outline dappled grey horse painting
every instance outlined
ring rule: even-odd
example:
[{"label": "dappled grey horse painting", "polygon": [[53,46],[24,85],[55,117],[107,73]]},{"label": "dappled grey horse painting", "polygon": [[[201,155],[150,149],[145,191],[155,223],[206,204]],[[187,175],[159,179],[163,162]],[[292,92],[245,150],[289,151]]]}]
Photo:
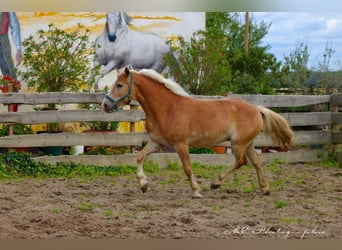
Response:
[{"label": "dappled grey horse painting", "polygon": [[104,31],[101,34],[95,41],[95,50],[97,63],[104,66],[101,75],[97,76],[96,79],[95,88],[98,89],[98,81],[104,76],[109,73],[114,69],[129,66],[137,70],[145,68],[148,69],[152,69],[160,73],[165,68],[164,57],[170,52],[170,48],[162,38],[153,33],[136,31],[131,29],[129,25],[131,21],[131,17],[124,12],[109,12],[106,16],[106,23]]}]

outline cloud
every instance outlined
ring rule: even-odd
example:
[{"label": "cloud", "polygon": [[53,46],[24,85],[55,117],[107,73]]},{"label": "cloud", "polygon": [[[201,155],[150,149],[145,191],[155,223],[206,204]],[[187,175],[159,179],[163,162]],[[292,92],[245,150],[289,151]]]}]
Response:
[{"label": "cloud", "polygon": [[[336,51],[333,55],[332,62],[341,61],[342,55],[342,13],[330,13],[308,12],[255,12],[251,14],[256,21],[262,20],[271,25],[268,33],[264,39],[264,43],[269,44],[271,48],[270,52],[275,54],[279,61],[283,59],[284,55],[288,55],[295,49],[298,42],[304,42],[308,45],[310,56],[309,66],[314,66],[323,54],[327,44]],[[334,65],[335,69],[341,69],[341,65]]]}]

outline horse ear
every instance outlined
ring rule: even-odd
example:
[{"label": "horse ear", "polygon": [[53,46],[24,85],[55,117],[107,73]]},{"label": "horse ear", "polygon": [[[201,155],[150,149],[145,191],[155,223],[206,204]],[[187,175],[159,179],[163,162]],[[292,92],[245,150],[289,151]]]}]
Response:
[{"label": "horse ear", "polygon": [[130,72],[129,67],[125,67],[125,71],[124,71],[127,77],[128,75],[129,77]]}]

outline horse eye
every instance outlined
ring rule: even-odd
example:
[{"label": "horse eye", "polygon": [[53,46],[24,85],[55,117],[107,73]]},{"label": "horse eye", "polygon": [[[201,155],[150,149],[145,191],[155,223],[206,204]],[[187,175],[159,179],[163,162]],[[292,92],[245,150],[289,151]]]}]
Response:
[{"label": "horse eye", "polygon": [[121,83],[117,83],[116,87],[117,85],[117,88],[122,88],[123,86],[123,84]]}]

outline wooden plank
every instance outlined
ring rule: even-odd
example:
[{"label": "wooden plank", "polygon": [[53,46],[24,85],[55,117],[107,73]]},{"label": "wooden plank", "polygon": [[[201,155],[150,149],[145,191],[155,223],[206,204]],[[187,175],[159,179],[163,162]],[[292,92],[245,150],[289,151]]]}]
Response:
[{"label": "wooden plank", "polygon": [[61,111],[51,111],[29,112],[8,112],[0,114],[0,121],[7,124],[11,123],[34,124],[57,122],[63,123],[67,122],[90,121],[118,121],[137,122],[145,119],[145,113],[141,110],[122,110],[118,112],[110,113],[106,113],[102,111],[80,110],[65,110]]},{"label": "wooden plank", "polygon": [[[266,107],[297,107],[317,104],[322,103],[326,103],[330,102],[330,95],[312,96],[314,95],[263,95],[255,94],[257,95],[241,94],[229,94],[228,98],[230,97],[239,98],[248,102],[254,105],[262,105]],[[227,98],[228,97],[217,96],[194,96],[197,98],[208,98],[212,99],[219,98]]]},{"label": "wooden plank", "polygon": [[[72,155],[54,156],[46,156],[33,158],[37,161],[46,163],[55,164],[58,162],[72,162],[85,165],[108,166],[136,166],[137,154],[129,154],[125,155],[84,155],[76,156]],[[318,162],[322,161],[322,158],[318,157],[323,152],[318,150],[311,150],[309,151],[299,150],[297,151],[269,153],[261,154],[262,165],[274,162],[276,160],[282,160],[286,163],[295,163]],[[230,166],[233,164],[234,160],[233,156],[229,154],[191,154],[191,163],[197,162],[201,164],[205,164],[211,166]],[[171,161],[181,165],[178,155],[174,153],[155,153],[148,156],[146,160],[151,160],[158,164],[160,168],[165,169]],[[263,167],[267,169],[267,166]]]},{"label": "wooden plank", "polygon": [[[145,119],[145,113],[141,110],[122,110],[109,114],[102,111],[78,110],[65,110],[61,111],[52,111],[30,112],[8,112],[0,114],[0,122],[9,124],[12,123],[33,124],[37,124],[53,122],[62,122],[95,121],[118,121],[137,122]],[[292,126],[313,126],[328,125],[333,123],[332,118],[332,112],[304,112],[302,113],[280,113],[289,123]],[[334,114],[335,123],[339,123],[342,118],[342,114]]]},{"label": "wooden plank", "polygon": [[69,133],[47,134],[30,135],[18,136],[8,136],[0,138],[0,147],[4,147],[8,148],[19,147],[60,146],[87,145],[98,145],[121,146],[141,146],[143,141],[147,141],[147,135],[144,133],[109,133],[104,132],[102,133]]},{"label": "wooden plank", "polygon": [[[293,146],[308,145],[317,145],[319,144],[328,145],[332,144],[332,132],[330,131],[319,131],[313,130],[315,131],[295,131],[295,135],[293,141]],[[279,146],[272,142],[271,138],[267,137],[262,133],[256,138],[254,144],[256,147],[273,146]],[[230,147],[230,142],[224,142],[218,145]]]},{"label": "wooden plank", "polygon": [[0,95],[0,103],[6,104],[17,103],[19,104],[36,105],[53,103],[58,104],[64,104],[87,103],[101,103],[104,97],[105,93],[91,93],[61,92],[51,92],[47,93],[30,93],[26,94],[14,93],[7,93]]},{"label": "wooden plank", "polygon": [[330,112],[302,112],[300,113],[280,113],[281,117],[282,116],[289,122],[290,126],[317,126],[328,125],[332,124],[332,113]]},{"label": "wooden plank", "polygon": [[[0,103],[7,104],[15,103],[33,105],[53,103],[60,104],[87,103],[101,103],[104,97],[105,93],[86,93],[64,92],[52,92],[48,93],[31,93],[27,94],[11,93],[6,93],[0,96]],[[310,95],[249,95],[233,94],[228,97],[236,97],[247,101],[255,105],[263,105],[267,107],[296,107],[330,102],[330,95],[324,95],[318,96]],[[196,98],[209,98],[213,99],[218,98],[227,98],[220,96],[193,96]],[[334,101],[339,103],[339,97],[334,97]]]},{"label": "wooden plank", "polygon": [[[101,145],[124,146],[141,146],[143,142],[147,141],[148,137],[146,133],[94,133],[96,134],[88,133],[60,133],[57,134],[23,135],[0,137],[0,147],[6,148],[19,147],[51,146],[62,146],[85,145]],[[315,145],[319,144],[328,145],[333,143],[332,135],[332,131],[295,131],[294,145]],[[254,144],[256,147],[271,146],[276,146],[271,139],[262,134],[260,134],[256,139]],[[230,146],[230,142],[224,142],[219,145]]]},{"label": "wooden plank", "polygon": [[295,131],[295,134],[293,142],[294,145],[320,145],[318,144],[326,145],[330,145],[332,142],[332,132],[330,131]]}]

